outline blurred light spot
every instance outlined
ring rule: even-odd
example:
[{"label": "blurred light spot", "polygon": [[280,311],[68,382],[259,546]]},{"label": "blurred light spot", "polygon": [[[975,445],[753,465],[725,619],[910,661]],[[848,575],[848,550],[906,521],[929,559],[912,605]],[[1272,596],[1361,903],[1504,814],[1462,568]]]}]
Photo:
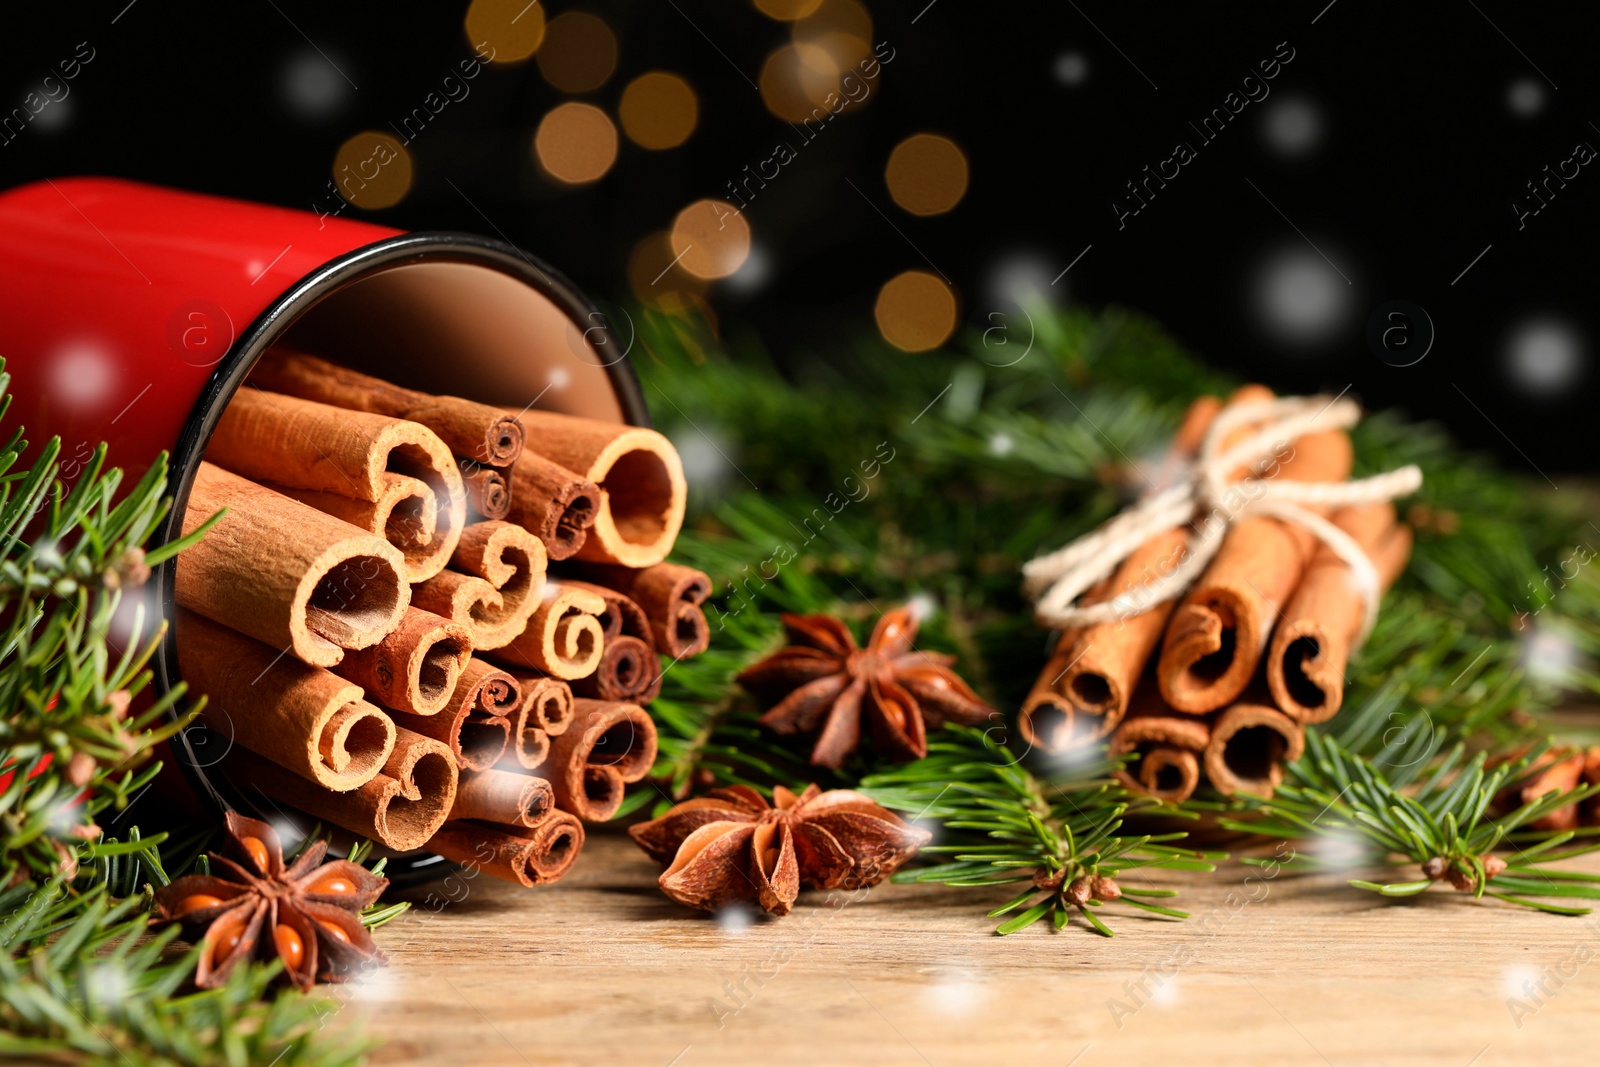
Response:
[{"label": "blurred light spot", "polygon": [[286,855],[294,850],[306,836],[304,831],[285,816],[272,820],[270,824],[278,835],[280,840],[281,846]]},{"label": "blurred light spot", "polygon": [[352,91],[350,85],[330,61],[314,50],[296,52],[288,58],[282,70],[280,81],[283,98],[292,112],[303,119],[320,120],[329,118],[344,108]]},{"label": "blurred light spot", "polygon": [[840,83],[840,68],[827,50],[814,44],[789,44],[774,50],[765,61],[759,79],[760,91],[764,103],[773,114],[789,122],[826,121],[831,115],[825,105],[830,93],[836,93]]},{"label": "blurred light spot", "polygon": [[597,16],[581,11],[568,11],[552,19],[546,29],[544,40],[538,51],[536,61],[543,77],[553,87],[568,93],[583,93],[598,89],[610,78],[617,64],[617,40],[607,23]]},{"label": "blurred light spot", "polygon": [[534,156],[545,172],[558,181],[574,185],[594,182],[605,175],[616,160],[618,145],[616,128],[603,110],[590,104],[570,102],[559,105],[546,114],[539,124],[534,139]]},{"label": "blurred light spot", "polygon": [[966,972],[958,972],[938,978],[927,987],[925,998],[927,1008],[941,1016],[961,1016],[970,1014],[981,1006],[986,998],[984,987],[977,977]]},{"label": "blurred light spot", "polygon": [[155,634],[161,623],[160,614],[152,612],[146,598],[137,590],[125,590],[120,595],[105,631],[108,645],[119,653],[141,646]]},{"label": "blurred light spot", "polygon": [[1540,972],[1529,964],[1518,964],[1507,968],[1503,975],[1503,990],[1508,996],[1523,998],[1529,996],[1530,987],[1538,995],[1537,984],[1540,978]]},{"label": "blurred light spot", "polygon": [[1087,59],[1081,52],[1069,51],[1058,56],[1054,62],[1053,73],[1058,82],[1071,88],[1083,84],[1089,75],[1089,64]]},{"label": "blurred light spot", "polygon": [[674,436],[671,440],[679,455],[687,482],[694,491],[714,497],[718,496],[721,489],[731,481],[735,473],[726,454],[732,445],[714,433],[709,435],[688,428],[681,436]]},{"label": "blurred light spot", "polygon": [[88,999],[93,1003],[104,1005],[120,1004],[134,993],[134,986],[126,969],[115,959],[93,961],[85,967],[84,984]]},{"label": "blurred light spot", "polygon": [[872,19],[866,8],[854,0],[822,0],[810,14],[794,23],[792,33],[796,45],[812,45],[827,53],[838,71],[843,72],[855,67],[870,55],[873,30]]},{"label": "blurred light spot", "polygon": [[682,270],[680,264],[674,263],[675,253],[665,230],[644,237],[636,244],[629,257],[626,272],[633,295],[642,302],[663,311],[681,313],[697,305],[705,286],[705,282]]},{"label": "blurred light spot", "polygon": [[1262,119],[1262,136],[1269,149],[1284,157],[1301,157],[1309,154],[1319,147],[1323,139],[1324,121],[1321,109],[1316,103],[1302,96],[1284,95],[1266,104]]},{"label": "blurred light spot", "polygon": [[472,0],[465,17],[465,29],[468,43],[483,55],[492,56],[491,62],[498,65],[524,61],[538,50],[543,41],[546,29],[543,6],[538,0]]},{"label": "blurred light spot", "polygon": [[1537,80],[1531,77],[1522,77],[1512,81],[1508,86],[1506,99],[1508,107],[1512,114],[1521,118],[1530,118],[1543,110],[1545,103],[1545,91],[1543,85]]},{"label": "blurred light spot", "polygon": [[73,342],[58,350],[50,359],[51,399],[69,411],[79,411],[98,407],[109,398],[118,380],[117,363],[114,354],[95,342]]},{"label": "blurred light spot", "polygon": [[624,130],[629,138],[645,149],[659,150],[673,148],[685,142],[694,131],[698,120],[698,104],[696,94],[688,82],[678,75],[662,71],[651,71],[637,77],[625,89],[619,105],[619,116]]},{"label": "blurred light spot", "polygon": [[723,283],[724,289],[743,295],[753,294],[764,288],[770,279],[772,272],[772,258],[762,245],[752,244],[749,254],[743,264],[732,274],[727,277]]},{"label": "blurred light spot", "polygon": [[398,970],[386,968],[364,967],[359,969],[359,976],[353,981],[347,983],[343,988],[351,991],[354,999],[366,1002],[380,1002],[398,999],[410,990],[409,984],[402,989]]},{"label": "blurred light spot", "polygon": [[1582,339],[1576,329],[1561,320],[1550,318],[1538,318],[1522,322],[1514,328],[1509,338],[1505,357],[1509,374],[1513,382],[1524,392],[1535,397],[1546,398],[1557,396],[1575,382],[1583,370],[1584,348]]},{"label": "blurred light spot", "polygon": [[1007,456],[1013,451],[1014,443],[1011,437],[1003,432],[997,432],[991,436],[988,443],[991,453],[997,456]]},{"label": "blurred light spot", "polygon": [[34,116],[32,123],[34,127],[49,134],[58,133],[69,126],[77,107],[70,97],[64,96],[58,100],[52,101]]},{"label": "blurred light spot", "polygon": [[955,143],[944,136],[922,133],[902,140],[892,151],[885,169],[885,180],[892,198],[902,209],[919,216],[938,215],[950,210],[964,197],[969,181],[969,167],[965,155]]},{"label": "blurred light spot", "polygon": [[1574,669],[1580,662],[1580,653],[1567,634],[1547,627],[1535,630],[1523,643],[1521,660],[1530,677],[1538,681],[1557,684],[1568,683],[1574,676]]},{"label": "blurred light spot", "polygon": [[755,918],[755,910],[741,902],[734,902],[719,909],[715,912],[717,925],[723,933],[735,936],[741,934],[751,926]]},{"label": "blurred light spot", "polygon": [[559,367],[552,370],[548,377],[549,386],[557,390],[565,388],[570,383],[570,373],[564,368]]},{"label": "blurred light spot", "polygon": [[1373,862],[1373,848],[1357,833],[1345,831],[1320,834],[1311,842],[1311,847],[1320,862],[1336,870],[1347,870]]},{"label": "blurred light spot", "polygon": [[1149,996],[1149,1003],[1164,1007],[1170,1006],[1176,1003],[1178,999],[1178,984],[1176,978],[1163,979],[1158,977],[1157,983]]},{"label": "blurred light spot", "polygon": [[1348,316],[1352,303],[1351,288],[1329,262],[1311,248],[1290,247],[1269,256],[1258,268],[1251,288],[1257,320],[1274,340],[1288,345],[1313,346],[1330,340]]},{"label": "blurred light spot", "polygon": [[932,350],[945,342],[954,333],[957,312],[955,296],[947,284],[935,275],[919,270],[908,270],[890,279],[879,292],[873,313],[880,333],[889,344],[909,353]]},{"label": "blurred light spot", "polygon": [[1066,284],[1064,279],[1060,285],[1052,285],[1052,280],[1060,274],[1044,256],[1030,251],[1010,255],[998,264],[991,274],[987,288],[990,302],[998,306],[1034,307],[1047,301],[1053,292],[1057,292]]},{"label": "blurred light spot", "polygon": [[733,205],[721,200],[703,199],[690,204],[676,216],[671,232],[670,241],[673,254],[682,269],[695,277],[709,279],[726,277],[739,269],[749,255],[751,242],[750,228],[742,213],[735,210]]},{"label": "blurred light spot", "polygon": [[931,593],[919,592],[909,598],[906,605],[912,616],[919,624],[933,616],[937,610],[937,602]]},{"label": "blurred light spot", "polygon": [[389,207],[401,201],[410,190],[413,180],[412,158],[404,146],[390,134],[368,130],[353,136],[341,145],[333,162],[333,179],[341,196],[347,201],[361,208],[373,210]]},{"label": "blurred light spot", "polygon": [[821,5],[822,0],[754,0],[754,6],[762,13],[773,19],[784,21],[791,21],[805,17],[816,11]]}]

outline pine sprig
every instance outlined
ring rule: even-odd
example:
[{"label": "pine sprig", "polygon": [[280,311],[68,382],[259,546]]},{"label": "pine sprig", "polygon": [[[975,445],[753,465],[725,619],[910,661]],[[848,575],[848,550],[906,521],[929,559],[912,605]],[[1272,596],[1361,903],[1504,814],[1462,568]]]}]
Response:
[{"label": "pine sprig", "polygon": [[894,881],[966,887],[1025,885],[1021,893],[988,913],[990,919],[1017,913],[996,927],[996,934],[1012,934],[1047,919],[1057,931],[1067,926],[1075,912],[1096,934],[1114,936],[1096,911],[1113,902],[1165,918],[1184,919],[1189,913],[1154,902],[1176,896],[1176,890],[1124,884],[1116,879],[1139,869],[1213,870],[1219,855],[1175,847],[1186,833],[1136,834],[1122,832],[1126,815],[1133,812],[1174,814],[1153,799],[1129,795],[1110,775],[1116,764],[1100,759],[1058,776],[1039,777],[1022,767],[1014,754],[985,731],[954,725],[930,740],[928,757],[863,778],[858,788],[882,804],[913,819],[938,822],[941,832],[922,854],[950,856],[949,861],[896,873]]},{"label": "pine sprig", "polygon": [[[1223,819],[1226,828],[1281,838],[1336,837],[1350,847],[1338,860],[1339,866],[1355,866],[1365,861],[1410,863],[1420,868],[1421,877],[1387,884],[1353,878],[1350,885],[1392,897],[1415,896],[1443,880],[1458,889],[1555,914],[1584,915],[1591,909],[1551,904],[1537,898],[1600,899],[1600,875],[1547,868],[1533,861],[1564,859],[1600,850],[1600,842],[1569,831],[1517,835],[1523,828],[1564,807],[1600,794],[1600,784],[1547,793],[1497,817],[1490,814],[1492,802],[1544,752],[1540,748],[1489,769],[1484,751],[1467,758],[1465,745],[1457,743],[1432,764],[1426,777],[1413,789],[1401,790],[1372,763],[1309,728],[1305,756],[1288,767],[1285,782],[1270,800],[1246,799],[1244,805],[1262,816],[1251,820]],[[1512,843],[1514,834],[1530,843],[1525,848]],[[1311,864],[1326,863],[1314,856],[1301,858]],[[1495,855],[1497,849],[1509,848],[1507,856]]]}]

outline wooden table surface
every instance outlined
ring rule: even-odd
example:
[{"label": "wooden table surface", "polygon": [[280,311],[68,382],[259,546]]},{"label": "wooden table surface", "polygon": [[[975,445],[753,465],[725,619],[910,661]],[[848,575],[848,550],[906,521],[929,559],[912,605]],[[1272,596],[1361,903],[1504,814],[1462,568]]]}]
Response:
[{"label": "wooden table surface", "polygon": [[1388,901],[1342,886],[1342,877],[1284,873],[1264,882],[1256,868],[1230,863],[1213,875],[1173,875],[1194,918],[1181,923],[1117,915],[1110,941],[1079,928],[996,937],[982,912],[1006,893],[889,884],[827,904],[822,893],[805,894],[790,917],[726,923],[673,904],[654,887],[657,868],[621,834],[594,832],[573,873],[555,886],[525,891],[483,876],[454,889],[460,899],[431,914],[421,905],[379,933],[392,965],[360,988],[349,988],[341,1023],[355,1018],[387,1043],[372,1058],[376,1064],[605,1064],[688,1067],[710,1064],[1034,1065],[1239,1064],[1420,1064],[1444,1067],[1589,1062],[1600,1036],[1600,921],[1544,915],[1439,889],[1411,902]]}]

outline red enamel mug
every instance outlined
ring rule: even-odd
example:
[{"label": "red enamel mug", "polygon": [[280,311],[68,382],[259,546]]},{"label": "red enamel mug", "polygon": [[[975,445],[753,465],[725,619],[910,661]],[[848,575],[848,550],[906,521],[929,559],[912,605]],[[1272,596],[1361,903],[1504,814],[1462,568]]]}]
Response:
[{"label": "red enamel mug", "polygon": [[[69,478],[100,440],[109,443],[109,461],[136,478],[162,449],[170,453],[173,507],[156,540],[177,536],[196,467],[220,415],[261,354],[278,340],[332,354],[349,366],[412,388],[519,408],[528,405],[604,420],[650,424],[637,380],[603,314],[561,274],[509,243],[457,232],[406,233],[362,222],[103,178],[40,181],[0,194],[0,351],[12,376],[12,425],[23,424],[31,441],[60,436],[63,475]],[[257,803],[212,769],[227,745],[196,725],[173,739],[173,756],[204,801],[256,815]],[[146,590],[147,610],[174,616],[174,566],[159,566]],[[179,681],[175,639],[171,631],[151,662],[158,692]],[[417,857],[390,865],[390,877],[424,877],[429,860]]]}]

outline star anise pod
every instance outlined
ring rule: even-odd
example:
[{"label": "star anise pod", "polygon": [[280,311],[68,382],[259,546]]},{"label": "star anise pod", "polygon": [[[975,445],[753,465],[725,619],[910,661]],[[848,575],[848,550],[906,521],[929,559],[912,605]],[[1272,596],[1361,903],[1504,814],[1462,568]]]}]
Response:
[{"label": "star anise pod", "polygon": [[843,790],[823,792],[814,784],[798,795],[780,785],[774,789],[774,805],[749,786],[734,785],[676,805],[661,818],[629,828],[634,841],[657,861],[668,865],[658,881],[663,893],[681,904],[712,911],[734,902],[749,901],[776,915],[788,914],[800,889],[854,889],[877,884],[910,858],[931,836],[858,792]]},{"label": "star anise pod", "polygon": [[204,943],[194,980],[201,989],[221,986],[241,959],[282,959],[287,977],[303,990],[317,981],[339,981],[356,974],[366,962],[387,963],[359,916],[389,884],[388,880],[347,859],[321,862],[328,848],[325,840],[314,843],[290,866],[285,869],[279,838],[270,825],[229,812],[221,854],[210,853],[212,874],[184,876],[154,894],[156,919],[183,923],[190,938]]},{"label": "star anise pod", "polygon": [[919,758],[927,754],[926,731],[949,721],[975,726],[995,714],[950,667],[955,658],[935,653],[912,651],[918,625],[912,612],[902,606],[882,616],[865,648],[859,647],[847,626],[827,615],[781,616],[790,644],[739,673],[737,681],[770,707],[760,721],[780,733],[818,734],[809,761],[814,765],[838,769],[860,742],[864,718],[875,750],[899,762]]}]

